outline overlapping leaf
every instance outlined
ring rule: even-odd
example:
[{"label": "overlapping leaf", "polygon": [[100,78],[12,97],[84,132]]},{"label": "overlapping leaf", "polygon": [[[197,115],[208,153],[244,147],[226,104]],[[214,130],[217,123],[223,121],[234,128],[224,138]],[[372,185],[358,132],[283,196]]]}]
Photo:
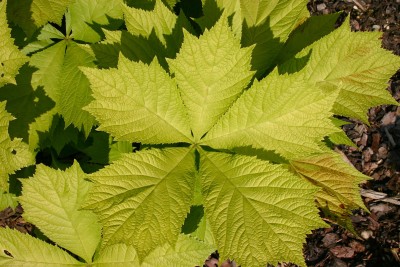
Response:
[{"label": "overlapping leaf", "polygon": [[306,5],[308,1],[306,0],[295,1],[291,0],[261,0],[257,1],[247,0],[240,0],[241,4],[243,20],[242,39],[242,44],[246,46],[255,44],[252,60],[252,67],[256,70],[258,75],[262,75],[265,71],[274,66],[275,59],[278,55],[289,35],[298,24],[306,19],[309,15]]},{"label": "overlapping leaf", "polygon": [[135,249],[132,245],[128,245],[121,243],[117,244],[111,245],[103,249],[100,254],[96,255],[94,262],[92,266],[95,267],[107,267],[111,266],[115,267],[136,266],[140,266],[139,258]]},{"label": "overlapping leaf", "polygon": [[147,267],[166,266],[185,267],[197,262],[199,266],[214,249],[213,247],[200,241],[194,239],[183,235],[179,236],[177,241],[172,244],[166,243],[159,246],[152,251],[141,263],[135,249],[132,245],[128,245],[121,243],[105,247],[103,250],[97,253],[92,263],[85,263],[78,261],[65,251],[56,246],[46,243],[41,240],[15,230],[0,228],[0,246],[1,250],[0,259],[1,266],[12,266],[19,267],[23,266],[36,267],[55,267],[80,266],[107,267],[111,266],[118,267],[132,266],[135,267]]},{"label": "overlapping leaf", "polygon": [[24,142],[28,142],[28,134],[29,124],[33,122],[36,117],[49,110],[55,105],[52,100],[47,97],[42,89],[34,90],[31,84],[32,73],[34,72],[34,69],[26,64],[20,69],[19,73],[16,77],[16,84],[6,84],[0,91],[0,101],[7,100],[6,108],[15,118],[15,120],[10,121],[9,130],[10,136],[13,137],[23,138]]},{"label": "overlapping leaf", "polygon": [[187,236],[180,234],[175,244],[166,243],[162,246],[158,247],[154,250],[143,260],[142,267],[169,266],[179,267],[183,267],[195,265],[201,266],[204,262],[204,260],[216,249],[211,245]]},{"label": "overlapping leaf", "polygon": [[132,8],[124,5],[123,10],[125,16],[125,20],[127,28],[129,32],[136,36],[140,35],[145,37],[149,37],[153,30],[154,31],[159,40],[164,44],[166,44],[166,41],[164,35],[170,35],[173,30],[177,20],[177,16],[163,4],[161,0],[156,0],[154,10],[149,11],[147,10]]},{"label": "overlapping leaf", "polygon": [[191,128],[196,139],[199,140],[215,123],[219,118],[237,98],[247,85],[252,77],[254,73],[250,71],[251,48],[241,49],[239,41],[228,27],[228,22],[226,18],[222,18],[209,32],[208,30],[199,38],[186,33],[182,47],[176,59],[167,61],[173,74],[174,74],[184,102],[191,120]]},{"label": "overlapping leaf", "polygon": [[[33,74],[32,79],[32,85],[34,89],[39,88],[37,87],[42,86],[46,93],[53,101],[57,102],[59,99],[58,86],[59,88],[59,79],[62,74],[62,69],[67,43],[66,41],[61,41],[42,51],[33,55],[30,60],[30,65],[36,67],[38,70]],[[52,75],[48,75],[48,73],[52,73]]]},{"label": "overlapping leaf", "polygon": [[95,122],[95,120],[93,116],[83,109],[93,99],[91,95],[92,92],[90,88],[88,79],[86,77],[79,69],[80,66],[91,67],[95,66],[94,62],[94,57],[77,44],[72,41],[67,47],[62,68],[62,74],[59,81],[59,92],[58,90],[59,98],[57,103],[56,101],[56,107],[58,111],[63,117],[67,126],[72,124],[79,129],[83,129],[87,136]]},{"label": "overlapping leaf", "polygon": [[[370,107],[382,104],[397,104],[386,89],[389,79],[400,66],[400,58],[395,56],[390,52],[382,48],[378,40],[382,33],[376,32],[362,32],[352,33],[349,26],[349,20],[347,19],[340,28],[297,53],[296,58],[281,66],[279,70],[293,72],[299,71],[298,78],[320,85],[322,87],[336,87],[340,93],[333,107],[333,111],[338,114],[363,120],[367,122],[366,112]],[[298,59],[308,57],[306,65],[302,64],[298,65]]]},{"label": "overlapping leaf", "polygon": [[48,22],[53,22],[57,24],[61,25],[62,17],[67,8],[75,0],[31,0],[31,7],[32,17],[36,25],[39,27],[44,25]]},{"label": "overlapping leaf", "polygon": [[250,157],[220,153],[201,151],[200,170],[202,178],[206,215],[210,220],[220,254],[222,258],[234,257],[237,262],[245,266],[261,266],[267,262],[275,265],[279,262],[288,261],[305,266],[302,254],[302,244],[305,240],[305,236],[310,233],[312,229],[325,225],[318,216],[316,207],[314,205],[314,194],[317,189],[298,177],[292,175],[286,170],[281,167]]},{"label": "overlapping leaf", "polygon": [[35,175],[31,178],[22,181],[23,187],[22,194],[20,201],[24,209],[24,217],[28,220],[33,223],[48,237],[60,246],[65,248],[84,259],[86,262],[90,262],[100,240],[101,234],[101,229],[96,217],[92,211],[85,211],[80,209],[90,187],[90,183],[84,180],[85,175],[76,161],[73,166],[65,171],[57,170],[41,165],[37,166]]},{"label": "overlapping leaf", "polygon": [[272,0],[260,0],[256,1],[250,0],[236,0],[232,1],[218,0],[206,0],[204,6],[204,18],[200,18],[200,23],[207,26],[211,23],[216,20],[223,10],[232,18],[232,25],[235,33],[241,37],[241,41],[244,46],[248,46],[255,45],[252,55],[252,69],[257,71],[257,76],[261,77],[266,71],[274,66],[276,58],[279,54],[285,42],[292,31],[309,16],[306,6],[307,0],[296,1],[288,0]]},{"label": "overlapping leaf", "polygon": [[[63,40],[33,55],[29,63],[38,69],[33,75],[32,80],[32,84],[34,88],[42,86],[46,93],[56,104],[56,111],[64,117],[67,126],[72,124],[79,129],[83,129],[87,135],[95,122],[93,116],[83,109],[92,99],[88,80],[79,69],[80,66],[93,67],[94,58],[83,46],[71,41]],[[53,75],[48,75],[48,73],[53,73]]]},{"label": "overlapping leaf", "polygon": [[6,10],[7,0],[0,1],[0,48],[1,46],[0,55],[0,88],[5,84],[10,83],[16,84],[15,77],[17,74],[19,69],[28,59],[24,54],[20,52],[18,48],[14,44],[14,40],[11,36],[11,31],[8,26],[6,15]]},{"label": "overlapping leaf", "polygon": [[[71,26],[73,34],[74,39],[83,41],[93,43],[100,41],[101,37],[99,33],[95,29],[97,25],[109,25],[112,20],[122,20],[122,13],[121,4],[124,2],[121,0],[75,0],[73,4],[70,6],[69,10],[71,18]],[[122,23],[116,23],[117,26]]]},{"label": "overlapping leaf", "polygon": [[28,145],[22,142],[22,139],[18,138],[10,139],[8,132],[9,122],[14,118],[5,110],[6,102],[0,102],[0,157],[2,164],[0,164],[0,191],[4,192],[8,192],[9,188],[8,183],[8,178],[9,174],[13,174],[17,170],[30,165],[34,163],[34,158],[32,154],[28,149]]},{"label": "overlapping leaf", "polygon": [[340,155],[332,152],[333,153],[318,154],[308,157],[298,159],[291,161],[291,165],[296,172],[318,187],[323,189],[316,194],[316,199],[321,207],[329,209],[330,211],[339,215],[347,215],[349,211],[359,208],[365,208],[360,195],[358,185],[359,184],[369,179],[369,177],[364,175],[356,170],[354,167],[343,161]]},{"label": "overlapping leaf", "polygon": [[103,226],[103,245],[123,242],[129,244],[133,244],[142,258],[157,246],[167,242],[174,242],[177,238],[186,215],[190,207],[194,186],[195,159],[193,150],[189,148],[171,148],[160,150],[146,150],[131,154],[125,154],[120,159],[115,161],[109,166],[91,175],[90,179],[94,182],[93,188],[84,207],[92,209],[98,214]]},{"label": "overlapping leaf", "polygon": [[85,68],[83,71],[89,79],[95,100],[86,109],[97,118],[100,123],[99,130],[103,130],[110,133],[119,140],[148,143],[153,144],[183,142],[191,142],[191,137],[188,119],[176,85],[174,81],[162,68],[155,59],[150,65],[132,62],[121,55],[119,60],[118,69],[112,69],[102,70]]}]

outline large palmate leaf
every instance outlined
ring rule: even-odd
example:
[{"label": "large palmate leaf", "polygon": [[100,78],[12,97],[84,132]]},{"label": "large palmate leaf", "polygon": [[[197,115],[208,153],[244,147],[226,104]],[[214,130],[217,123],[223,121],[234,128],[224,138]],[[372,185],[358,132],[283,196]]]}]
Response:
[{"label": "large palmate leaf", "polygon": [[218,250],[223,258],[232,257],[240,264],[247,266],[261,266],[267,262],[274,264],[284,261],[288,261],[306,266],[301,252],[303,243],[307,234],[313,229],[325,225],[317,215],[317,210],[313,203],[315,193],[318,189],[280,167],[251,157],[201,151],[200,172],[202,176],[202,189],[204,197],[205,213],[211,224],[218,246]]},{"label": "large palmate leaf", "polygon": [[171,148],[160,150],[146,150],[131,154],[125,154],[120,159],[115,161],[109,166],[91,175],[90,178],[94,183],[85,207],[92,209],[98,214],[103,226],[103,245],[123,242],[134,245],[141,258],[157,246],[166,242],[174,242],[177,238],[186,215],[189,210],[194,188],[194,171],[195,162],[193,149],[187,148]]},{"label": "large palmate leaf", "polygon": [[[322,87],[336,87],[339,91],[339,95],[333,107],[334,113],[363,120],[367,122],[366,112],[370,107],[382,104],[398,104],[385,89],[387,86],[387,81],[400,66],[400,58],[385,50],[381,46],[377,41],[382,34],[378,32],[361,32],[353,33],[348,25],[349,19],[339,28],[296,54],[296,58],[287,62],[282,66],[280,66],[280,71],[299,72],[298,79],[306,80],[315,83]],[[297,63],[299,58],[304,58],[308,59],[306,65]]]},{"label": "large palmate leaf", "polygon": [[28,150],[28,145],[22,142],[22,139],[18,138],[11,139],[8,133],[8,129],[10,121],[14,119],[5,109],[6,105],[6,102],[0,102],[0,157],[1,161],[0,168],[0,192],[8,192],[9,188],[8,183],[8,176],[18,170],[22,168],[30,165],[34,163],[34,158],[32,153]]},{"label": "large palmate leaf", "polygon": [[83,263],[79,262],[65,251],[60,249],[56,246],[48,244],[43,241],[22,233],[16,230],[12,230],[8,228],[0,228],[0,265],[2,266],[29,267],[50,267],[60,266],[58,267],[84,266]]},{"label": "large palmate leaf", "polygon": [[218,119],[237,98],[249,82],[254,73],[250,71],[251,48],[241,49],[239,40],[235,37],[229,28],[227,19],[223,17],[209,32],[208,30],[199,38],[185,33],[185,38],[180,51],[176,59],[167,61],[173,74],[174,74],[184,102],[191,120],[191,128],[196,139],[199,140],[215,123]]},{"label": "large palmate leaf", "polygon": [[31,178],[22,180],[23,187],[22,194],[20,201],[24,209],[24,217],[29,221],[33,223],[48,237],[62,247],[83,258],[86,262],[90,262],[100,240],[101,234],[100,226],[94,213],[90,211],[80,210],[80,207],[85,199],[90,186],[89,182],[84,180],[85,175],[76,162],[66,171],[57,170],[41,165],[37,166],[35,175]]},{"label": "large palmate leaf", "polygon": [[6,10],[7,0],[0,1],[0,48],[1,46],[0,55],[0,87],[7,83],[16,83],[15,78],[18,72],[18,70],[28,59],[24,54],[20,52],[14,44],[14,40],[11,36],[11,31],[8,26],[6,15]]},{"label": "large palmate leaf", "polygon": [[121,55],[118,64],[118,69],[113,69],[101,70],[85,68],[83,71],[89,79],[95,100],[86,109],[97,118],[100,123],[99,130],[103,130],[113,135],[119,140],[158,144],[163,143],[186,142],[191,142],[189,123],[175,83],[162,68],[155,59],[150,65],[132,62]]},{"label": "large palmate leaf", "polygon": [[[203,6],[204,17],[194,20],[203,23],[194,27],[199,37],[184,31],[183,41],[177,54],[167,52],[174,31],[182,28],[174,14],[159,1],[142,9],[140,4],[123,7],[128,31],[105,31],[105,41],[90,46],[102,69],[81,68],[90,81],[94,99],[86,108],[99,122],[99,130],[104,130],[117,140],[143,143],[144,151],[125,154],[104,169],[90,175],[93,185],[89,198],[84,207],[96,211],[103,226],[104,234],[101,250],[120,242],[132,245],[143,264],[179,266],[179,262],[167,262],[157,256],[159,252],[175,255],[183,251],[183,246],[179,246],[179,231],[214,244],[223,258],[234,258],[243,266],[260,266],[290,261],[305,266],[301,246],[310,230],[325,225],[319,217],[315,201],[322,208],[340,216],[347,214],[354,208],[363,207],[357,192],[358,184],[366,177],[357,173],[329,150],[326,140],[347,141],[340,133],[340,124],[331,117],[337,110],[335,106],[342,93],[345,82],[335,78],[332,82],[325,79],[329,74],[325,69],[341,63],[335,57],[329,38],[335,34],[334,23],[337,16],[307,20],[305,1],[244,1],[206,0]],[[339,57],[345,64],[350,76],[358,74],[348,64],[356,62],[349,57],[345,60]],[[326,52],[334,60],[323,64],[319,50]],[[344,48],[351,47],[352,32],[341,41]],[[386,70],[377,75],[382,80],[387,79]],[[188,11],[181,2],[181,14]],[[323,24],[327,29],[314,33]],[[324,44],[330,47],[329,51],[324,51]],[[128,255],[128,249],[119,249]]]},{"label": "large palmate leaf", "polygon": [[339,131],[333,125],[330,120],[332,103],[335,99],[335,94],[325,95],[317,88],[305,82],[293,82],[292,77],[288,76],[271,75],[259,82],[255,81],[252,87],[244,93],[210,131],[204,139],[204,144],[217,148],[228,148],[247,147],[260,148],[266,150],[274,150],[284,156],[290,158],[296,155],[302,155],[319,151],[322,144],[321,140],[328,134]]}]

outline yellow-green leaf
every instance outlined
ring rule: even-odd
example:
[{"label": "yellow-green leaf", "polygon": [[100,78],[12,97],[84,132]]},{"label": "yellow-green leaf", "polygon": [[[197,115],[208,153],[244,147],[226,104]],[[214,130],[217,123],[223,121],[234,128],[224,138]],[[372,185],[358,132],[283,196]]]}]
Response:
[{"label": "yellow-green leaf", "polygon": [[19,68],[26,62],[28,61],[28,57],[21,53],[19,49],[14,45],[14,40],[11,36],[11,31],[8,26],[6,14],[6,10],[7,0],[0,1],[0,48],[1,46],[0,55],[0,87],[8,83],[16,84],[15,77],[18,73]]}]

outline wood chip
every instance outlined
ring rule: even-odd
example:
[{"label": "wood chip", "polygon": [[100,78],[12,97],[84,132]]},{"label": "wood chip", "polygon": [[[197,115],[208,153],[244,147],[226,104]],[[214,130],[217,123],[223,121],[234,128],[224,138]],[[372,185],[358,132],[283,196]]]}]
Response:
[{"label": "wood chip", "polygon": [[335,247],[330,249],[330,252],[334,254],[336,257],[341,258],[353,258],[355,254],[355,250],[350,247],[344,246],[337,246]]}]

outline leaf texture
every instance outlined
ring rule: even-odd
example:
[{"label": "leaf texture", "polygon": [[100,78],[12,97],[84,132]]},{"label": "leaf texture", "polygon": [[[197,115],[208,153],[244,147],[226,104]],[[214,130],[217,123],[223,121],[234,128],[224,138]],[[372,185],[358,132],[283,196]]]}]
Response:
[{"label": "leaf texture", "polygon": [[34,89],[39,88],[37,87],[42,86],[46,93],[53,101],[58,102],[59,98],[59,91],[58,93],[60,75],[62,75],[62,69],[63,63],[65,56],[65,52],[67,45],[67,41],[61,41],[33,55],[30,60],[30,65],[39,69],[32,75],[32,85]]},{"label": "leaf texture", "polygon": [[[368,124],[366,112],[370,107],[385,104],[392,104],[397,105],[397,103],[386,90],[388,79],[400,68],[400,58],[394,55],[389,51],[382,49],[379,40],[381,33],[377,32],[351,32],[349,25],[349,19],[347,19],[343,25],[338,29],[299,52],[293,60],[289,61],[280,68],[283,71],[295,72],[299,71],[299,79],[303,79],[316,84],[322,87],[334,87],[338,89],[339,95],[334,105],[333,109],[334,113],[362,120]],[[307,63],[304,67],[298,65],[296,60],[297,58],[309,57]]]},{"label": "leaf texture", "polygon": [[80,207],[83,203],[90,187],[90,183],[84,180],[85,175],[76,161],[70,168],[64,171],[52,169],[43,165],[38,165],[35,174],[32,178],[22,180],[23,187],[22,194],[20,201],[24,209],[24,217],[29,221],[36,225],[43,233],[60,246],[71,251],[82,258],[87,262],[91,262],[94,253],[100,240],[101,234],[101,228],[97,221],[95,214],[91,211],[80,210]]},{"label": "leaf texture", "polygon": [[159,40],[165,45],[166,41],[164,35],[170,35],[174,28],[177,20],[177,16],[163,4],[161,0],[156,0],[155,3],[154,10],[150,11],[141,9],[132,8],[125,5],[123,6],[123,10],[125,17],[126,26],[129,32],[136,36],[140,36],[149,37],[152,32],[154,31]]},{"label": "leaf texture", "polygon": [[139,258],[134,247],[132,245],[128,245],[121,243],[105,247],[96,257],[92,265],[90,266],[97,267],[107,267],[111,266],[116,267],[122,267],[131,266],[133,267],[140,266]]},{"label": "leaf texture", "polygon": [[213,152],[200,151],[200,172],[202,176],[202,189],[204,197],[205,213],[211,224],[218,246],[218,250],[222,258],[234,257],[235,261],[244,266],[262,266],[268,262],[275,265],[279,262],[290,262],[305,266],[302,251],[302,245],[307,234],[311,233],[311,230],[325,225],[319,217],[314,202],[314,198],[317,188],[293,175],[283,168],[252,157]]},{"label": "leaf texture", "polygon": [[14,137],[23,138],[24,142],[28,143],[28,134],[29,124],[33,122],[35,118],[53,107],[54,103],[51,99],[47,97],[42,89],[34,90],[31,84],[32,73],[34,73],[34,68],[29,66],[28,64],[24,64],[16,77],[17,84],[7,84],[0,91],[0,101],[7,100],[6,108],[15,118],[15,120],[10,121],[8,132],[12,138]]},{"label": "leaf texture", "polygon": [[191,142],[191,137],[188,119],[181,99],[175,83],[155,60],[150,65],[132,62],[120,55],[118,69],[113,69],[101,70],[84,68],[83,71],[89,79],[95,100],[89,104],[86,108],[100,123],[99,130],[103,130],[113,135],[119,140],[152,144],[183,142]]},{"label": "leaf texture", "polygon": [[369,177],[362,174],[343,160],[340,155],[332,152],[333,153],[318,154],[308,157],[292,160],[290,163],[294,170],[303,177],[315,185],[322,188],[316,195],[316,199],[320,207],[326,208],[340,216],[348,215],[349,211],[359,208],[363,208],[366,209],[361,198],[358,185],[363,182],[370,179]]},{"label": "leaf texture", "polygon": [[336,94],[325,95],[316,87],[301,81],[295,83],[290,76],[271,75],[259,82],[255,81],[250,89],[244,93],[210,131],[203,140],[204,144],[218,149],[244,147],[260,148],[266,150],[274,150],[285,157],[289,158],[321,150],[321,140],[326,136],[340,129],[335,128],[329,118],[332,115],[330,111]]},{"label": "leaf texture", "polygon": [[15,77],[18,73],[19,68],[26,62],[28,61],[28,57],[23,54],[19,50],[14,44],[14,40],[11,36],[11,31],[8,26],[6,13],[6,9],[7,1],[3,0],[0,4],[0,45],[1,49],[0,54],[0,88],[4,85],[8,83],[16,84]]},{"label": "leaf texture", "polygon": [[[29,64],[39,69],[33,74],[32,83],[34,88],[42,86],[46,93],[56,104],[56,111],[65,118],[66,126],[73,124],[76,128],[84,130],[87,135],[89,133],[95,121],[93,116],[81,108],[85,107],[92,100],[91,91],[88,80],[78,67],[82,66],[91,67],[96,66],[93,62],[95,59],[91,54],[87,52],[83,46],[71,41],[63,40],[33,55]],[[51,75],[48,73],[54,73]]]},{"label": "leaf texture", "polygon": [[105,168],[91,175],[90,178],[94,183],[85,207],[93,210],[98,214],[103,227],[103,245],[124,242],[128,244],[133,244],[141,258],[158,246],[166,242],[175,242],[191,203],[195,180],[194,176],[195,168],[194,151],[189,148],[166,148],[162,150],[155,149],[140,151],[133,154],[126,154]]},{"label": "leaf texture", "polygon": [[91,95],[92,91],[91,92],[89,81],[79,68],[81,66],[90,67],[94,67],[94,57],[84,50],[81,46],[74,42],[70,42],[67,47],[62,67],[61,76],[59,82],[58,101],[56,104],[57,112],[63,116],[67,127],[72,124],[79,129],[83,129],[86,135],[88,135],[95,122],[94,117],[87,111],[82,109],[93,100]]},{"label": "leaf texture", "polygon": [[[73,34],[73,39],[93,43],[100,41],[101,37],[99,33],[94,29],[95,25],[110,25],[114,19],[114,21],[119,19],[122,20],[122,10],[121,5],[123,1],[121,0],[75,0],[73,4],[70,6],[69,10],[71,18],[71,26]],[[117,23],[118,26],[121,23]]]},{"label": "leaf texture", "polygon": [[180,267],[185,267],[194,265],[201,266],[204,262],[204,261],[215,249],[214,247],[208,244],[185,235],[180,234],[175,244],[166,243],[163,245],[158,247],[149,254],[143,261],[141,267],[169,266]]},{"label": "leaf texture", "polygon": [[306,5],[308,0],[299,0],[295,1],[291,0],[240,0],[241,6],[243,23],[242,36],[242,45],[247,46],[255,45],[252,56],[252,69],[257,71],[257,76],[260,77],[264,74],[266,70],[271,69],[274,65],[275,60],[288,37],[298,24],[305,20],[309,15]]},{"label": "leaf texture", "polygon": [[[0,262],[1,266],[30,267],[53,267],[60,266],[58,267],[84,266],[84,264],[78,261],[66,252],[55,246],[33,237],[27,234],[24,234],[18,231],[7,228],[0,228]],[[12,255],[5,254],[5,250]]]},{"label": "leaf texture", "polygon": [[254,73],[250,71],[251,48],[241,48],[239,40],[234,35],[228,25],[227,19],[223,16],[211,30],[207,31],[199,38],[185,33],[184,41],[180,51],[175,60],[167,60],[171,71],[174,75],[191,119],[191,128],[196,139],[199,140],[215,123],[218,119],[229,107],[233,103],[248,84]]}]

